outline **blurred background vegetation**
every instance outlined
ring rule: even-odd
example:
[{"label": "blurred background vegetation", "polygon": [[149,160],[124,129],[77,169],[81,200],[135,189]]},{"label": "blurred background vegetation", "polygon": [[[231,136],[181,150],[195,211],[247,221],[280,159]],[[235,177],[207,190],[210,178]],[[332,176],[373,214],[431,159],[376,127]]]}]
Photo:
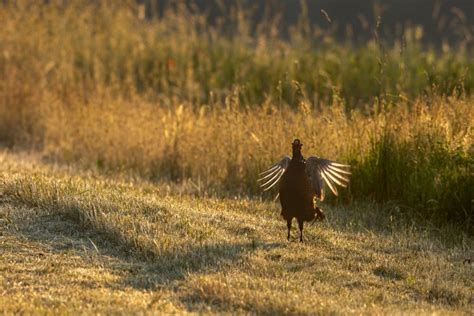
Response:
[{"label": "blurred background vegetation", "polygon": [[[261,196],[256,181],[258,172],[287,152],[292,138],[303,139],[305,155],[314,154],[349,163],[353,166],[352,184],[337,202],[377,201],[388,216],[427,220],[438,225],[451,223],[473,234],[473,118],[474,66],[472,19],[460,9],[448,11],[454,20],[443,20],[435,5],[428,14],[455,34],[429,43],[424,27],[413,21],[391,33],[385,29],[382,11],[377,9],[360,37],[336,19],[337,11],[300,2],[298,16],[293,23],[284,23],[275,15],[263,15],[256,21],[254,10],[240,3],[233,5],[221,4],[225,15],[207,14],[205,8],[180,1],[155,7],[151,2],[119,1],[6,1],[0,3],[0,141],[7,149],[40,151],[46,160],[109,173],[134,176],[153,181],[177,181],[189,186],[189,190],[197,194]],[[311,17],[316,11],[323,23],[313,23]]]}]

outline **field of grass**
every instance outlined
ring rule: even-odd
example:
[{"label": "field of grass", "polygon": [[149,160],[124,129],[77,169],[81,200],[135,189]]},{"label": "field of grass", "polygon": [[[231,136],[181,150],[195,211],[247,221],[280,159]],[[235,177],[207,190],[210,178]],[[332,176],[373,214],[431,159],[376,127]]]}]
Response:
[{"label": "field of grass", "polygon": [[[474,53],[468,41],[436,50],[421,44],[422,28],[406,28],[403,38],[388,41],[374,28],[374,39],[362,45],[335,42],[331,31],[308,27],[303,16],[282,40],[276,19],[252,25],[245,11],[237,9],[217,26],[208,25],[205,18],[179,5],[158,17],[145,18],[144,8],[133,1],[50,1],[46,4],[27,0],[0,3],[0,246],[0,312],[108,313],[143,312],[250,312],[267,314],[330,313],[469,313],[473,308],[473,260],[474,114]],[[278,205],[272,202],[276,192],[262,193],[256,181],[259,173],[289,151],[291,141],[297,137],[304,143],[303,154],[321,156],[352,165],[351,183],[338,198],[329,197],[322,206],[329,220],[306,229],[307,243],[285,242],[285,224],[280,218]]]},{"label": "field of grass", "polygon": [[223,199],[189,196],[176,187],[139,182],[124,178],[106,178],[93,173],[79,173],[69,168],[45,166],[35,158],[0,153],[0,223],[1,227],[0,286],[0,313],[27,313],[50,312],[58,313],[165,312],[174,313],[197,312],[253,312],[266,314],[331,313],[469,313],[474,303],[472,294],[474,275],[473,266],[464,260],[473,256],[473,239],[457,235],[446,228],[442,230],[405,224],[398,219],[380,216],[373,205],[357,205],[327,208],[328,221],[306,228],[307,243],[298,243],[293,229],[294,242],[286,242],[285,223],[279,219],[277,204],[256,199]]}]

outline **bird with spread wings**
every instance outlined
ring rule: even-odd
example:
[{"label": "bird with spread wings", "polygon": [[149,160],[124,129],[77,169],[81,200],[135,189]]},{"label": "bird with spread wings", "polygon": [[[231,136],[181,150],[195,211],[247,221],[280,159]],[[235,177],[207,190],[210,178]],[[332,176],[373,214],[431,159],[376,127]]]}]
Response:
[{"label": "bird with spread wings", "polygon": [[347,169],[351,166],[326,159],[313,156],[304,159],[301,150],[303,145],[299,139],[295,139],[292,144],[292,157],[285,156],[267,170],[261,173],[262,178],[259,179],[262,188],[266,191],[271,189],[279,183],[279,191],[278,195],[282,208],[281,216],[287,221],[288,235],[289,241],[293,217],[297,219],[300,231],[300,241],[303,242],[303,225],[304,221],[308,221],[323,220],[325,217],[320,208],[315,205],[314,198],[324,201],[326,185],[336,196],[338,195],[337,186],[346,187],[349,182],[348,176],[352,173]]}]

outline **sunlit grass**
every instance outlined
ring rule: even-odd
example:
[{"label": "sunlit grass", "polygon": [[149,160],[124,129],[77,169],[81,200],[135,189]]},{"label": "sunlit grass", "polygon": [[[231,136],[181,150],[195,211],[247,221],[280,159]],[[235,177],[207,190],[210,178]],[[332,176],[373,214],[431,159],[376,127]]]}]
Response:
[{"label": "sunlit grass", "polygon": [[336,43],[329,33],[312,36],[299,27],[292,28],[289,40],[283,40],[275,32],[273,22],[259,26],[256,34],[251,33],[246,13],[237,11],[228,19],[237,31],[231,36],[206,23],[206,17],[192,14],[181,5],[158,18],[144,19],[138,6],[131,3],[75,1],[66,5],[53,1],[48,6],[29,1],[18,1],[0,5],[0,19],[4,24],[0,32],[0,141],[8,146],[39,150],[47,159],[117,174],[123,173],[154,181],[186,181],[196,192],[231,196],[260,194],[255,181],[259,172],[288,151],[291,140],[296,137],[303,139],[305,155],[314,154],[349,163],[353,166],[352,184],[339,201],[348,202],[366,200],[397,205],[394,211],[426,218],[440,224],[450,221],[461,223],[464,229],[473,230],[471,186],[473,100],[470,96],[474,83],[471,53],[468,46],[446,47],[441,52],[421,46],[421,29],[408,29],[403,42],[386,43],[380,38],[359,46]]},{"label": "sunlit grass", "polygon": [[[281,38],[276,21],[267,21],[252,28],[247,12],[232,8],[227,19],[211,27],[204,18],[179,5],[160,16],[145,18],[144,8],[132,1],[21,1],[0,2],[0,144],[10,152],[0,151],[0,313],[52,314],[245,313],[270,314],[424,314],[471,313],[473,304],[473,227],[472,200],[473,176],[474,68],[472,48],[463,43],[437,50],[421,45],[422,28],[407,28],[402,38],[386,42],[381,35],[359,46],[336,42],[329,31],[309,28],[302,19],[288,31],[288,39]],[[337,198],[329,197],[322,205],[328,220],[305,228],[306,243],[286,242],[286,224],[280,219],[278,203],[272,202],[276,192],[262,193],[256,181],[259,172],[287,153],[294,137],[302,139],[304,156],[317,155],[352,165],[351,185]]]},{"label": "sunlit grass", "polygon": [[141,181],[133,182],[62,168],[54,170],[29,157],[0,153],[0,222],[2,245],[0,284],[0,311],[35,313],[46,311],[57,313],[135,312],[241,312],[286,314],[303,313],[450,313],[469,312],[472,305],[472,267],[464,262],[472,252],[472,240],[454,229],[439,230],[428,226],[415,226],[398,217],[387,218],[372,205],[353,205],[349,208],[327,206],[327,221],[306,228],[307,243],[287,242],[285,224],[280,218],[277,204],[256,199],[222,199],[193,196]]},{"label": "sunlit grass", "polygon": [[50,111],[45,119],[44,154],[52,160],[70,163],[107,172],[134,174],[153,181],[189,181],[196,192],[231,196],[261,194],[256,181],[259,172],[289,151],[291,140],[298,136],[304,142],[304,155],[317,155],[351,164],[353,174],[350,188],[343,193],[341,201],[370,200],[397,203],[406,214],[424,217],[438,223],[447,221],[464,222],[464,228],[472,227],[469,215],[472,181],[469,171],[472,160],[472,122],[474,114],[472,101],[437,98],[429,105],[423,101],[390,105],[378,113],[368,116],[355,111],[347,113],[341,104],[317,109],[302,106],[299,110],[269,106],[261,108],[241,110],[230,104],[215,108],[201,107],[198,111],[185,105],[170,109],[165,106],[148,103],[140,99],[134,101],[100,100],[87,106],[73,104]]},{"label": "sunlit grass", "polygon": [[119,95],[139,94],[171,103],[186,101],[195,105],[210,104],[217,99],[221,101],[233,93],[243,105],[255,106],[268,101],[277,104],[288,104],[295,108],[303,97],[313,103],[331,103],[336,94],[348,101],[346,106],[350,108],[360,107],[375,97],[392,101],[405,97],[413,98],[420,95],[454,95],[471,94],[474,84],[474,76],[472,52],[469,46],[445,47],[443,52],[421,46],[420,39],[422,32],[419,28],[408,28],[402,38],[386,44],[381,37],[375,38],[364,45],[357,46],[336,43],[329,33],[314,30],[304,31],[301,26],[291,28],[289,41],[279,38],[278,26],[270,21],[258,26],[256,34],[252,33],[248,14],[235,10],[225,23],[237,31],[226,36],[222,26],[209,26],[204,16],[193,14],[182,6],[175,10],[169,10],[161,17],[146,20],[141,18],[139,6],[133,3],[78,1],[62,4],[46,5],[31,1],[18,1],[0,6],[0,17],[4,24],[0,32],[0,66],[4,79],[1,84],[4,89],[10,84],[19,89],[17,83],[22,82],[26,92],[44,89],[57,92],[62,96],[73,94],[87,100],[89,96],[105,87]]}]

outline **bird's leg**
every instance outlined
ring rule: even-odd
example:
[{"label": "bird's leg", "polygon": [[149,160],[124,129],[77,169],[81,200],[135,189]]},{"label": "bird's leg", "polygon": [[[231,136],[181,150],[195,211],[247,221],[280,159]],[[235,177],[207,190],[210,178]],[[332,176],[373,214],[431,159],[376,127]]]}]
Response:
[{"label": "bird's leg", "polygon": [[292,223],[292,219],[288,219],[287,221],[287,225],[288,231],[287,240],[290,241],[290,234]]},{"label": "bird's leg", "polygon": [[300,242],[303,242],[303,222],[304,224],[303,220],[298,220],[299,227],[300,231]]}]

